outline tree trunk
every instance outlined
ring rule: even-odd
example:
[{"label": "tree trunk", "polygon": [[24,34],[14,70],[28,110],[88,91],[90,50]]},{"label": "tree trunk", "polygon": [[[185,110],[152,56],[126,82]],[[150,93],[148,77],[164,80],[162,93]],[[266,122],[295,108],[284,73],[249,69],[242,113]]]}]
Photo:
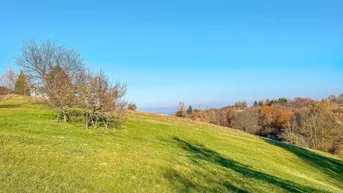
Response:
[{"label": "tree trunk", "polygon": [[86,111],[86,128],[87,130],[89,126],[88,119],[89,121],[88,117],[88,113]]}]

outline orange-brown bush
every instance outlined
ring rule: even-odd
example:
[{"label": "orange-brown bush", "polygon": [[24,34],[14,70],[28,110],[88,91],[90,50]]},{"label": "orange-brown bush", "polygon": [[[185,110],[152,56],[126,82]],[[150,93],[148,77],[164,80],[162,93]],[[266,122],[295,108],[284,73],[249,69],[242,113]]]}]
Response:
[{"label": "orange-brown bush", "polygon": [[210,119],[207,112],[202,110],[194,110],[191,116],[192,119],[198,121],[206,122],[210,122]]},{"label": "orange-brown bush", "polygon": [[129,110],[136,111],[137,107],[135,103],[129,103],[127,109]]}]

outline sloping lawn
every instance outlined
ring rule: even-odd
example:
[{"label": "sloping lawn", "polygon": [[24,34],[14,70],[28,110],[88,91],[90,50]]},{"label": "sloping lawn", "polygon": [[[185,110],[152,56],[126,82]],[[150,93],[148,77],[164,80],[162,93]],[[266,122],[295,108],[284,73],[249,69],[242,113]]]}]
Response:
[{"label": "sloping lawn", "polygon": [[57,122],[55,113],[47,109],[44,105],[27,98],[19,97],[11,97],[0,102],[0,192],[158,192],[337,192],[343,192],[343,161],[331,155],[260,138],[237,131],[216,126],[171,117],[137,113],[128,113],[126,122],[123,129],[107,132],[103,130],[85,129],[83,124]]}]

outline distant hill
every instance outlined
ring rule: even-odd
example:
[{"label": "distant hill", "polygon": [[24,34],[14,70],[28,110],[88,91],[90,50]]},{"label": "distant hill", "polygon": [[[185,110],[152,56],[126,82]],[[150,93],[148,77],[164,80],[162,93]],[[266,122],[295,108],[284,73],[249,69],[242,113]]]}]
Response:
[{"label": "distant hill", "polygon": [[176,110],[176,107],[155,107],[150,108],[139,108],[138,111],[151,113],[160,114],[164,114],[171,115],[175,114]]},{"label": "distant hill", "polygon": [[343,192],[343,160],[328,154],[261,138],[231,129],[168,116],[161,116],[145,113],[129,112],[123,129],[108,132],[93,129],[85,130],[83,124],[56,122],[54,112],[50,111],[45,105],[28,98],[16,97],[0,101],[0,192],[336,192]]}]

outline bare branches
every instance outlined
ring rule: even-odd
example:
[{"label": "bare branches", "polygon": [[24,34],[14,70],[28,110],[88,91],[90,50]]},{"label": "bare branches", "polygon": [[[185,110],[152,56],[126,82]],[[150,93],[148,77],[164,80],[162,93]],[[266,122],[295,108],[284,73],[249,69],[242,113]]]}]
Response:
[{"label": "bare branches", "polygon": [[[104,72],[100,71],[99,73],[93,74],[89,72],[83,72],[78,74],[77,83],[77,93],[79,105],[85,110],[86,116],[86,127],[88,128],[89,121],[94,124],[94,119],[98,119],[99,117],[106,118],[107,121],[105,125],[109,129],[109,121],[122,119],[121,114],[127,103],[122,99],[126,93],[126,85],[119,82],[114,83],[116,84],[111,84]],[[93,124],[95,127],[97,126]]]},{"label": "bare branches", "polygon": [[15,87],[15,83],[18,77],[18,75],[12,70],[11,66],[8,66],[5,73],[1,75],[0,76],[0,85],[5,87],[11,92],[13,92]]},{"label": "bare branches", "polygon": [[110,122],[121,116],[122,109],[126,107],[126,103],[123,99],[126,93],[126,85],[119,82],[111,83],[103,70],[96,73],[92,73],[84,68],[82,59],[79,53],[74,50],[62,45],[58,45],[53,42],[47,41],[40,44],[33,40],[29,41],[25,41],[21,50],[21,56],[16,58],[16,62],[25,72],[34,88],[40,88],[42,92],[46,95],[49,106],[59,113],[64,114],[64,120],[67,121],[69,109],[73,107],[78,107],[84,110],[86,117],[86,127],[90,123],[96,127],[98,121],[106,119],[105,127],[109,128]]},{"label": "bare branches", "polygon": [[23,45],[21,49],[21,55],[16,58],[16,64],[20,66],[26,73],[29,78],[33,84],[41,86],[45,83],[49,73],[52,71],[55,66],[59,66],[62,70],[72,77],[78,72],[83,69],[83,62],[81,56],[76,51],[65,46],[61,46],[49,41],[44,42],[38,45],[34,39],[29,41],[24,41]]}]

